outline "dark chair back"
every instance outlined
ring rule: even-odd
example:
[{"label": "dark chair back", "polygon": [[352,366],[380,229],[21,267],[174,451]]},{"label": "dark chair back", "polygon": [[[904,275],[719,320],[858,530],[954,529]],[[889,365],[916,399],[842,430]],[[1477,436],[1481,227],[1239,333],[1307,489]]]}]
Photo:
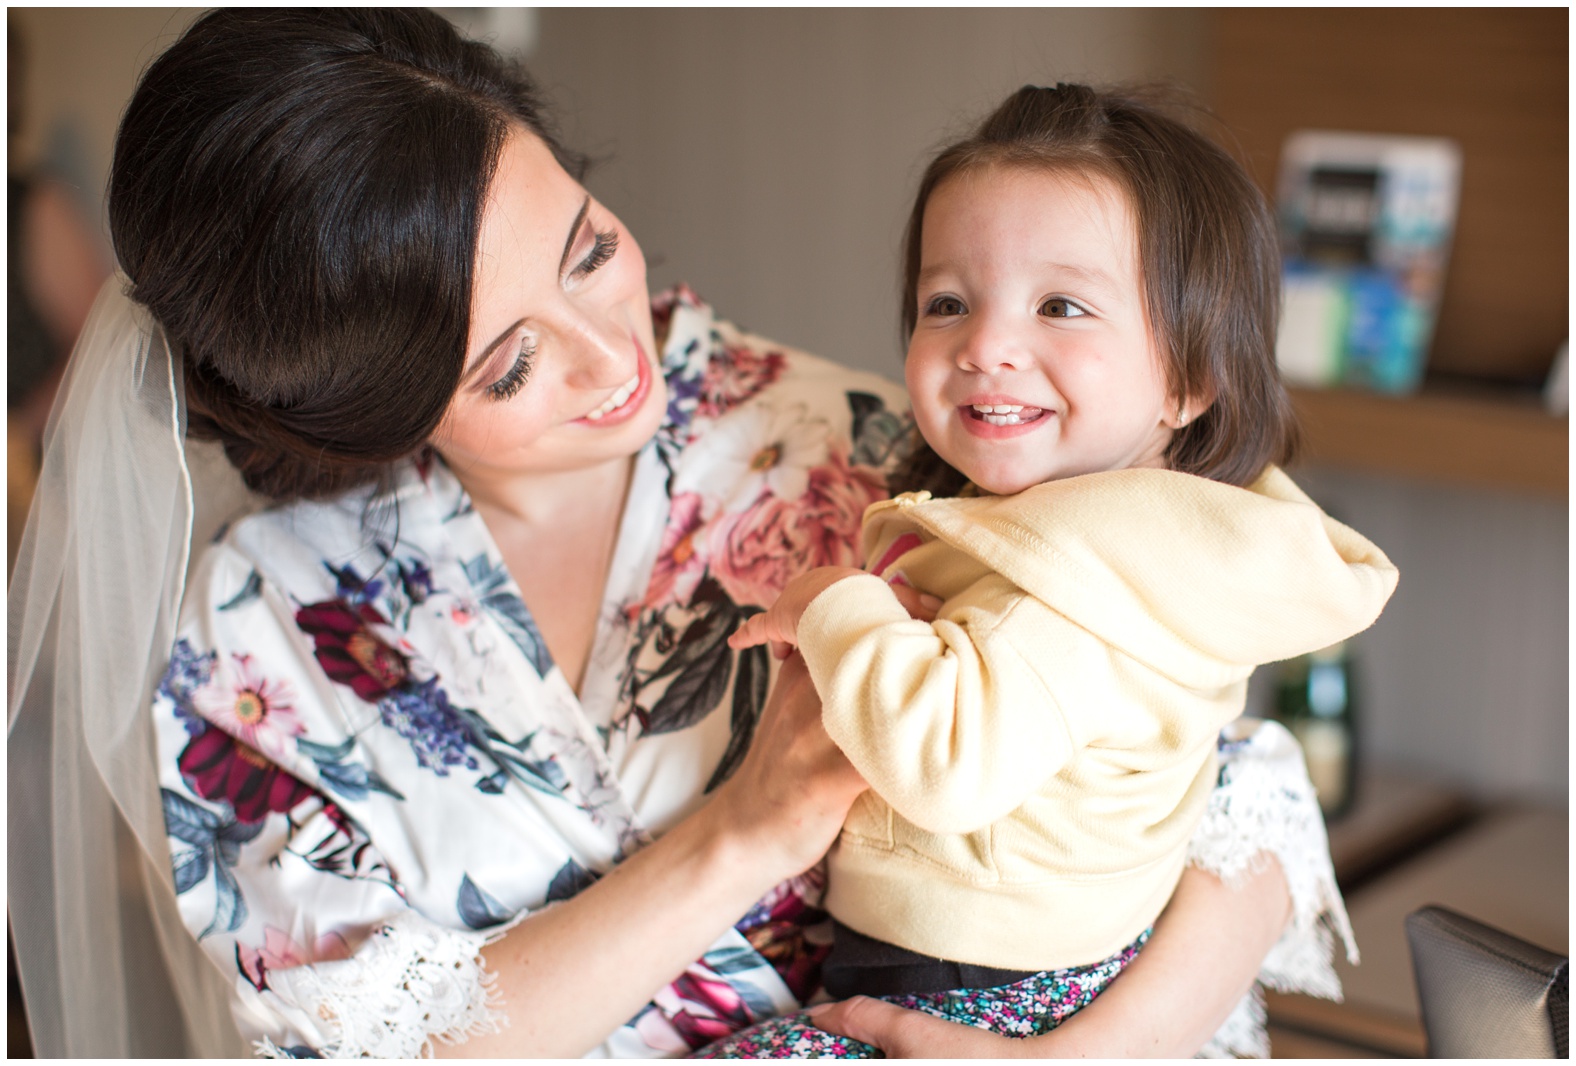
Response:
[{"label": "dark chair back", "polygon": [[1439,906],[1426,906],[1406,916],[1405,925],[1413,963],[1430,1058],[1568,1057],[1568,957],[1548,951],[1509,934]]}]

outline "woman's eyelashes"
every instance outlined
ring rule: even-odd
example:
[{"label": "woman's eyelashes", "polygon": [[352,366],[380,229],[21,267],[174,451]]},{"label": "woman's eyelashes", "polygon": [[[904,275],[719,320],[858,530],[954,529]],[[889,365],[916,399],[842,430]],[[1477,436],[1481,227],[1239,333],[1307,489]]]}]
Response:
[{"label": "woman's eyelashes", "polygon": [[[507,400],[516,395],[529,378],[532,361],[536,354],[535,344],[529,340],[523,340],[513,363],[504,375],[486,388],[487,395],[494,400]],[[612,259],[618,249],[618,234],[616,230],[595,232],[592,246],[587,254],[569,273],[570,280],[579,280],[593,273]]]},{"label": "woman's eyelashes", "polygon": [[[486,388],[487,397],[494,400],[507,400],[517,394],[529,378],[532,361],[536,354],[536,345],[529,339],[522,341],[515,360],[503,376]],[[616,253],[619,241],[617,230],[595,232],[592,246],[587,255],[568,273],[571,280],[583,279],[605,265]]]},{"label": "woman's eyelashes", "polygon": [[591,274],[604,265],[614,256],[618,247],[618,232],[614,230],[596,232],[591,250],[570,272],[570,280],[579,280]]},{"label": "woman's eyelashes", "polygon": [[508,371],[499,379],[487,387],[486,392],[490,399],[502,401],[512,398],[526,382],[529,377],[532,361],[536,352],[535,345],[528,340],[522,340],[516,358]]}]

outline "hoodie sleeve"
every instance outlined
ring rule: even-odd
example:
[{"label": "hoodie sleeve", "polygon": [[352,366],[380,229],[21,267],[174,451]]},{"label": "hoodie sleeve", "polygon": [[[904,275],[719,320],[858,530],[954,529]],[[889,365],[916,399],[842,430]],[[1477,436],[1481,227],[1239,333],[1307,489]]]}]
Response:
[{"label": "hoodie sleeve", "polygon": [[870,574],[838,582],[815,599],[799,623],[800,646],[822,699],[825,727],[875,791],[909,822],[937,834],[974,832],[1014,810],[1068,761],[1080,745],[1045,679],[1019,650],[1013,615],[1038,614],[1019,589],[993,575],[947,606],[944,616],[930,623],[911,619],[883,580]]}]

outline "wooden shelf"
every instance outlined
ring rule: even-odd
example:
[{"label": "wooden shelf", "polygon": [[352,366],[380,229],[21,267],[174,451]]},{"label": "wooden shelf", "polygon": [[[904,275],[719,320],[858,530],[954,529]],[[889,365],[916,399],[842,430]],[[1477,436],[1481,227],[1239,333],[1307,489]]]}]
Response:
[{"label": "wooden shelf", "polygon": [[1472,487],[1519,490],[1563,498],[1568,496],[1569,458],[1569,419],[1549,415],[1533,397],[1512,397],[1427,385],[1419,394],[1396,397],[1353,390],[1294,388],[1290,391],[1304,431],[1303,462],[1332,465]]}]

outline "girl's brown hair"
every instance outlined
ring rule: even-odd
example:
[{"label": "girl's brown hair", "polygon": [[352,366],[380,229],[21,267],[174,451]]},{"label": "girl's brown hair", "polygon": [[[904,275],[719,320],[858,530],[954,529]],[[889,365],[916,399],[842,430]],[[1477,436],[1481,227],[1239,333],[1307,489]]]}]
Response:
[{"label": "girl's brown hair", "polygon": [[[1165,455],[1170,468],[1241,486],[1253,482],[1269,463],[1288,464],[1296,452],[1299,432],[1275,363],[1274,349],[1279,306],[1280,264],[1275,228],[1265,198],[1240,165],[1222,149],[1173,114],[1177,106],[1155,91],[1098,91],[1082,85],[1061,84],[1053,88],[1023,87],[1001,104],[972,134],[944,149],[924,172],[908,222],[903,247],[902,325],[905,342],[915,328],[924,213],[934,189],[953,176],[995,166],[1014,166],[1106,178],[1127,194],[1136,224],[1139,262],[1149,321],[1173,392],[1198,402],[1213,395],[1213,402],[1174,435]],[[967,481],[918,439],[909,458],[893,479],[896,490],[927,489],[940,495],[955,495]]]}]

